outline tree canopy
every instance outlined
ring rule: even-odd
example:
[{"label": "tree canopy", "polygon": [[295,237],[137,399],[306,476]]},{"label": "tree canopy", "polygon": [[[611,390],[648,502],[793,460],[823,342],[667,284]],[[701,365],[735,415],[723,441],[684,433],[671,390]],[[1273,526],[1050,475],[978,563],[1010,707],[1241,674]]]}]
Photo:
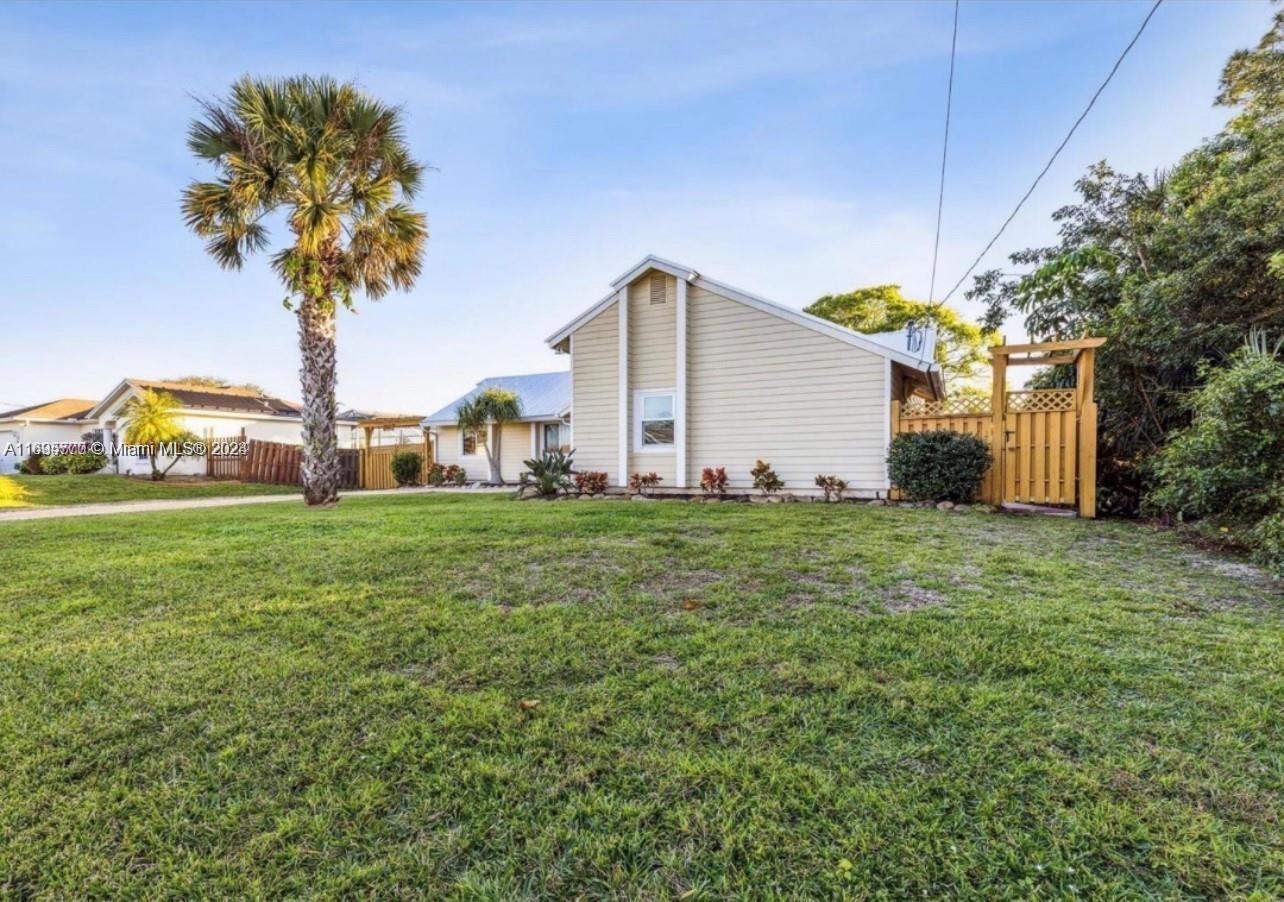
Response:
[{"label": "tree canopy", "polygon": [[858,289],[839,295],[825,295],[806,308],[806,312],[859,332],[868,334],[902,330],[912,323],[934,325],[938,333],[935,361],[941,365],[947,386],[952,392],[964,389],[969,381],[985,371],[989,364],[988,347],[998,343],[998,332],[987,332],[978,326],[965,320],[956,309],[903,297],[899,285],[890,284]]},{"label": "tree canopy", "polygon": [[[1102,500],[1106,509],[1135,509],[1149,458],[1191,417],[1181,398],[1208,378],[1208,366],[1224,365],[1254,327],[1274,333],[1284,330],[1284,14],[1280,12],[1257,48],[1236,52],[1224,69],[1217,103],[1237,109],[1224,128],[1169,169],[1151,175],[1118,173],[1103,160],[1076,183],[1079,200],[1053,213],[1061,237],[1057,244],[1012,253],[1011,262],[1026,273],[1014,277],[995,270],[978,275],[967,297],[986,303],[985,327],[997,329],[1009,315],[1019,314],[1034,340],[1064,339],[1089,333],[1110,339],[1097,355],[1096,391],[1101,411]],[[1052,373],[1044,379],[1067,378],[1066,373]]]}]

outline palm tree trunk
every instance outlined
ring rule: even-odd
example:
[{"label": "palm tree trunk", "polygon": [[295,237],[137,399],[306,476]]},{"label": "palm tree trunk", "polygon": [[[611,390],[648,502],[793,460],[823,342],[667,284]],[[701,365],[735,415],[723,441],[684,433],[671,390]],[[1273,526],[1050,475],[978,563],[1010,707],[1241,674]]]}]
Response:
[{"label": "palm tree trunk", "polygon": [[325,505],[337,503],[340,469],[336,427],[336,317],[333,303],[326,303],[305,295],[298,309],[299,340],[301,355],[302,421],[303,451],[302,474],[305,501],[309,505]]},{"label": "palm tree trunk", "polygon": [[503,483],[500,464],[501,454],[501,436],[502,424],[496,424],[491,427],[491,435],[493,439],[494,448],[492,455],[490,444],[487,445],[488,461],[490,472],[490,483],[498,485]]}]

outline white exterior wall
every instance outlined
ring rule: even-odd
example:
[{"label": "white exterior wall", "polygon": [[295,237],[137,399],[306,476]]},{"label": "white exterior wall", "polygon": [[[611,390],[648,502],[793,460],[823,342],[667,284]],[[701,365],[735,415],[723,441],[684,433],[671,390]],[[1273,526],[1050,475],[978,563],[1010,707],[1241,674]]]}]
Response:
[{"label": "white exterior wall", "polygon": [[572,423],[576,470],[607,472],[614,484],[618,471],[618,443],[619,429],[618,408],[619,362],[618,339],[618,304],[612,304],[572,334]]},{"label": "white exterior wall", "polygon": [[628,355],[629,359],[627,437],[629,448],[629,474],[656,472],[662,479],[661,486],[674,486],[676,473],[676,454],[673,448],[642,452],[637,451],[637,436],[633,401],[636,392],[647,390],[674,390],[676,386],[676,280],[670,275],[660,273],[665,285],[665,303],[653,305],[650,298],[651,272],[630,283],[628,290],[629,305],[628,328]]},{"label": "white exterior wall", "polygon": [[[31,422],[15,420],[0,422],[0,475],[16,472],[19,464],[28,456],[25,452],[19,453],[17,445],[29,445],[79,443],[84,432],[88,431],[92,425],[87,423]],[[14,446],[11,454],[9,445]]]},{"label": "white exterior wall", "polygon": [[835,474],[847,480],[851,490],[866,493],[886,490],[885,452],[887,415],[885,358],[692,285],[688,295],[688,481],[697,483],[702,468],[724,466],[733,487],[751,487],[749,472],[758,457],[770,463],[789,489],[813,489],[816,474]]},{"label": "white exterior wall", "polygon": [[[489,479],[489,468],[485,450],[479,446],[477,455],[461,456],[460,431],[454,426],[440,426],[431,428],[437,437],[436,461],[444,466],[453,464],[463,466],[470,481],[485,481]],[[531,457],[531,424],[526,422],[504,424],[500,442],[500,469],[505,482],[516,483],[525,468],[523,462]]]},{"label": "white exterior wall", "polygon": [[[686,486],[697,486],[703,467],[726,467],[731,487],[751,488],[750,470],[759,457],[770,463],[790,490],[814,491],[815,476],[832,473],[848,481],[851,491],[869,496],[887,489],[885,459],[889,411],[889,366],[885,357],[690,283],[686,293],[686,380],[685,456]],[[612,303],[572,334],[573,426],[577,470],[607,470],[615,484],[619,455],[619,310]],[[649,271],[628,286],[627,401],[631,408],[637,390],[679,388],[676,280],[666,274],[666,304],[651,305]],[[676,485],[676,451],[639,454],[633,450],[635,427],[631,409],[626,426],[629,472],[655,471],[663,477],[662,485]]]}]

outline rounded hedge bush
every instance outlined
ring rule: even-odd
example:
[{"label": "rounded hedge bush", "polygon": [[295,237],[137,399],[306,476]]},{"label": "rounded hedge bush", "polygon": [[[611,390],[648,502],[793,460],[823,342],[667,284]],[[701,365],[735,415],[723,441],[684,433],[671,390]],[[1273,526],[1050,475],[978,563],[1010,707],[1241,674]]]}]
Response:
[{"label": "rounded hedge bush", "polygon": [[918,433],[902,433],[894,438],[889,448],[888,465],[892,484],[911,500],[965,502],[972,500],[979,490],[983,477],[991,462],[991,454],[987,443],[973,435],[949,431],[934,431]]},{"label": "rounded hedge bush", "polygon": [[70,452],[44,457],[41,462],[42,472],[46,474],[55,475],[59,474],[82,475],[95,473],[104,468],[108,464],[107,456],[100,452],[83,451],[85,452]]},{"label": "rounded hedge bush", "polygon": [[390,465],[393,477],[399,487],[418,484],[421,476],[423,457],[420,453],[409,451],[401,451],[393,455]]}]

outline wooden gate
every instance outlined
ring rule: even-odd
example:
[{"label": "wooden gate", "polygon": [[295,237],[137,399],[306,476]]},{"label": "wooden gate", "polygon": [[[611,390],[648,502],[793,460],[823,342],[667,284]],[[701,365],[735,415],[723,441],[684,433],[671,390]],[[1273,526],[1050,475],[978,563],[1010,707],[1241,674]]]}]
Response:
[{"label": "wooden gate", "polygon": [[[991,399],[959,398],[933,402],[918,398],[891,402],[892,433],[949,430],[978,435],[990,445],[994,461],[985,475],[980,496],[993,504],[1028,504],[1076,507],[1081,517],[1096,516],[1096,470],[1097,408],[1093,397],[1094,351],[1105,339],[1091,338],[1069,341],[1003,346],[992,349],[994,381]],[[1073,388],[1006,391],[1006,370],[1009,365],[1075,365],[1076,384]]]},{"label": "wooden gate", "polygon": [[1073,389],[1045,389],[1007,392],[1002,447],[1002,503],[1017,503],[1072,506],[1076,504],[1077,480],[1078,414]]}]

